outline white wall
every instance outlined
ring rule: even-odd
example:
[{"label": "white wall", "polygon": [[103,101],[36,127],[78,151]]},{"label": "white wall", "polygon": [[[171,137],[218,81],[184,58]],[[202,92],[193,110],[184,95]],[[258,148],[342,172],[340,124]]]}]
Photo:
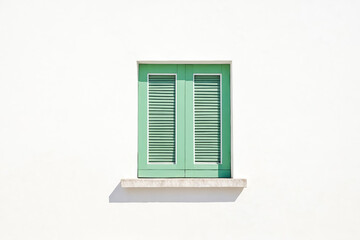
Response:
[{"label": "white wall", "polygon": [[[0,239],[222,239],[307,239],[360,239],[360,152],[360,71],[360,1],[328,1],[324,0],[302,1],[183,1],[122,1],[106,0],[20,1],[0,0]],[[109,203],[109,197],[122,178],[136,178],[137,138],[137,60],[232,60],[234,177],[248,178],[248,187],[240,194],[235,202],[185,203]],[[177,190],[174,197],[181,198],[182,192]]]}]

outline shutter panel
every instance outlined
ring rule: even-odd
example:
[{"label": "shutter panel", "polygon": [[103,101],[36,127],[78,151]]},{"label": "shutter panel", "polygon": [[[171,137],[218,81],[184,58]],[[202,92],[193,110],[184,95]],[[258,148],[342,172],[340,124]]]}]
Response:
[{"label": "shutter panel", "polygon": [[221,95],[220,93],[221,89],[220,75],[194,75],[194,133],[195,163],[221,163],[221,105],[220,99]]},{"label": "shutter panel", "polygon": [[175,163],[175,141],[176,135],[175,126],[175,118],[176,80],[175,75],[149,75],[148,78],[148,163]]}]

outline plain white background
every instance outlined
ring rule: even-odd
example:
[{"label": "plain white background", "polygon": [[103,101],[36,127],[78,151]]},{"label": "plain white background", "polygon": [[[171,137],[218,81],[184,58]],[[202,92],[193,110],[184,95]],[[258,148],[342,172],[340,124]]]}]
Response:
[{"label": "plain white background", "polygon": [[[233,0],[211,1],[112,1],[76,0],[50,1],[0,0],[0,239],[214,239],[287,240],[308,239],[360,239],[360,209],[360,110],[360,6],[359,1],[310,0],[306,1],[237,1]],[[137,60],[232,60],[233,137],[234,177],[248,178],[248,186],[234,202],[192,203],[109,203],[109,196],[122,178],[136,178],[137,158]]]}]

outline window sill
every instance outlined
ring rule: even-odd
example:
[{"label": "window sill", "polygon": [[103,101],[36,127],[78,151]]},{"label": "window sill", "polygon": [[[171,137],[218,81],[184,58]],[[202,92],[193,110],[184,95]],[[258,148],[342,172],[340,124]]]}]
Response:
[{"label": "window sill", "polygon": [[167,179],[121,179],[121,187],[126,188],[247,188],[247,179],[235,179],[231,178],[227,179],[215,178],[194,178],[186,179],[172,178]]}]

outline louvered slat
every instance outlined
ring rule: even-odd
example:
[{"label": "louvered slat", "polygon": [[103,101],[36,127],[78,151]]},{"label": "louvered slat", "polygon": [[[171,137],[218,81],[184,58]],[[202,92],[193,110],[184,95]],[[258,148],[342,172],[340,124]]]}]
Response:
[{"label": "louvered slat", "polygon": [[195,162],[200,163],[219,163],[221,154],[221,132],[220,125],[221,121],[220,106],[220,75],[195,75],[194,80],[194,98],[195,142]]},{"label": "louvered slat", "polygon": [[148,155],[149,163],[175,163],[175,94],[176,84],[174,75],[149,75],[148,84],[148,137]]}]

